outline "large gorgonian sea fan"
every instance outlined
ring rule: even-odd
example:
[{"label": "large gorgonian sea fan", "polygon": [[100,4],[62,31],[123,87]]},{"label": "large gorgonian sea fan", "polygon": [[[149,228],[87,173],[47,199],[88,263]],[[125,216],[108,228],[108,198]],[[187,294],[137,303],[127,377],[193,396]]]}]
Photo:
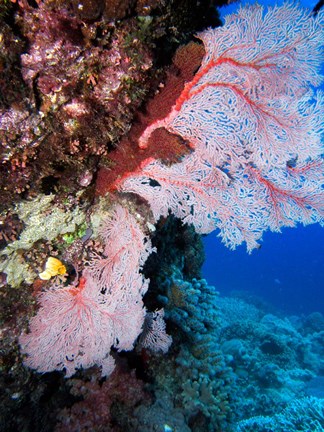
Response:
[{"label": "large gorgonian sea fan", "polygon": [[148,201],[156,218],[167,215],[169,210],[186,223],[192,223],[198,232],[205,233],[218,229],[224,243],[233,249],[245,240],[249,251],[258,246],[257,242],[265,230],[279,231],[283,226],[294,226],[298,221],[305,224],[323,222],[324,207],[323,188],[323,166],[321,136],[323,129],[323,92],[313,88],[321,84],[320,66],[323,55],[323,13],[315,17],[305,10],[286,4],[281,7],[270,8],[265,13],[262,6],[256,5],[241,8],[237,13],[227,16],[224,27],[206,30],[198,36],[203,41],[206,53],[199,71],[186,86],[167,117],[155,122],[146,129],[139,140],[140,147],[147,148],[152,131],[163,127],[189,141],[194,150],[179,163],[168,166],[157,160],[150,159],[143,162],[140,170],[124,179],[118,186],[120,191],[137,193]]}]

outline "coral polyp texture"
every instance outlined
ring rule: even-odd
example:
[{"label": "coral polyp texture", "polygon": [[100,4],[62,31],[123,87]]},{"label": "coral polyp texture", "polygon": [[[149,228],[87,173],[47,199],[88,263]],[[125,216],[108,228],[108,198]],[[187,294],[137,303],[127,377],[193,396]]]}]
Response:
[{"label": "coral polyp texture", "polygon": [[[249,251],[256,247],[265,230],[279,231],[283,226],[293,226],[297,223],[323,223],[323,166],[321,142],[323,106],[323,94],[314,90],[322,81],[319,71],[323,44],[323,13],[313,17],[307,11],[286,4],[266,11],[260,6],[245,7],[227,18],[224,27],[205,31],[199,35],[204,45],[205,53],[200,68],[180,93],[169,113],[146,127],[138,139],[139,152],[146,152],[147,157],[119,175],[109,189],[118,191],[110,218],[103,222],[102,235],[105,246],[104,257],[95,257],[84,270],[78,285],[66,287],[54,287],[40,296],[40,311],[31,321],[30,331],[20,338],[23,352],[27,354],[26,364],[42,372],[65,368],[68,376],[81,367],[85,368],[95,364],[100,365],[105,376],[113,369],[112,347],[118,350],[131,350],[142,330],[146,313],[142,299],[148,288],[148,282],[140,272],[152,250],[149,229],[162,216],[166,217],[170,212],[185,223],[192,224],[198,233],[208,233],[217,229],[224,243],[233,248],[245,241]],[[154,134],[163,129],[161,146],[170,139],[178,146],[187,148],[176,159],[164,161],[156,157]],[[168,340],[161,322],[157,334],[149,336],[151,341]]]}]

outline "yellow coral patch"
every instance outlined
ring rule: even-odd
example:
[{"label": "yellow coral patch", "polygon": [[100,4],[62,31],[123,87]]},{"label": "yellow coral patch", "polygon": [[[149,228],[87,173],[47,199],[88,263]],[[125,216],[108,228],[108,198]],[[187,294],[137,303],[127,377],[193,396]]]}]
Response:
[{"label": "yellow coral patch", "polygon": [[52,277],[58,275],[62,275],[66,273],[66,268],[64,264],[58,259],[53,257],[49,257],[46,262],[45,266],[45,270],[41,273],[39,275],[40,279],[44,280],[48,280]]}]

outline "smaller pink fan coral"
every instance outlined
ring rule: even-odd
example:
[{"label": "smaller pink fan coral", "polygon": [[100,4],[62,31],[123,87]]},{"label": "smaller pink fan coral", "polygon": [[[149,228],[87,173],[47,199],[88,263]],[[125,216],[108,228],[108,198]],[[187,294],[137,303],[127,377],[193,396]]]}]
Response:
[{"label": "smaller pink fan coral", "polygon": [[[40,311],[30,321],[30,332],[22,335],[19,340],[23,354],[27,354],[25,364],[41,372],[66,369],[66,376],[72,376],[78,368],[85,368],[95,365],[101,366],[103,375],[109,375],[114,366],[114,361],[110,354],[111,347],[121,350],[131,350],[135,341],[142,330],[145,314],[142,298],[148,287],[148,281],[139,272],[144,259],[152,249],[150,242],[142,232],[139,225],[127,209],[116,205],[109,220],[104,223],[103,233],[107,243],[106,252],[109,256],[105,259],[96,258],[92,264],[94,269],[101,268],[105,277],[102,273],[86,269],[77,286],[54,286],[39,296]],[[122,218],[125,223],[119,226],[118,236],[115,227],[117,217]],[[105,267],[110,271],[105,273]]]}]

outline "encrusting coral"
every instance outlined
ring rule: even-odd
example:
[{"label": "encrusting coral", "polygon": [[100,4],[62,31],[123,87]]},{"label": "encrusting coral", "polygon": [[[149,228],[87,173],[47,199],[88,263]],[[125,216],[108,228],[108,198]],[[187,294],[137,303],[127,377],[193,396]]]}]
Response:
[{"label": "encrusting coral", "polygon": [[23,201],[15,206],[13,212],[18,216],[20,221],[24,223],[24,227],[21,231],[19,238],[7,245],[0,253],[1,258],[0,269],[6,276],[8,284],[14,287],[19,287],[22,282],[30,284],[36,279],[38,267],[43,264],[37,261],[37,255],[34,260],[25,255],[33,249],[38,242],[52,241],[65,234],[75,232],[77,228],[85,222],[86,215],[80,205],[63,208],[57,204],[55,206],[55,195],[43,195],[39,194],[35,199],[28,201]]}]

